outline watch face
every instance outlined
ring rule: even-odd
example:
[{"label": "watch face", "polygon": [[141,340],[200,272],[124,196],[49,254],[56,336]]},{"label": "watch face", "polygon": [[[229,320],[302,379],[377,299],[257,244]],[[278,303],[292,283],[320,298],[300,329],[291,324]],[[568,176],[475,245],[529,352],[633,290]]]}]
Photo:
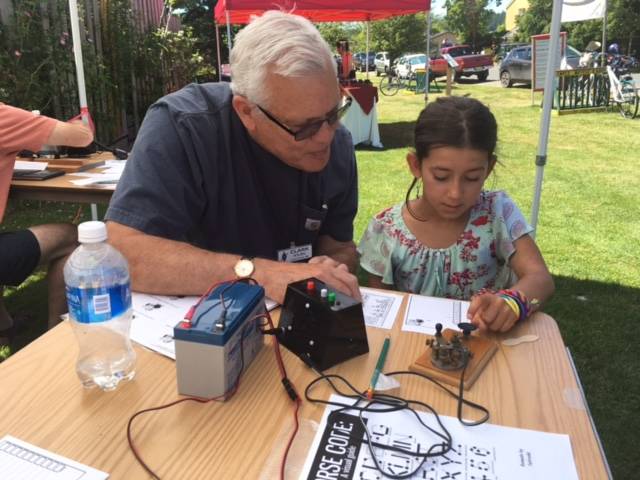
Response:
[{"label": "watch face", "polygon": [[236,275],[241,278],[245,278],[250,276],[254,270],[254,266],[252,261],[248,259],[240,259],[236,264],[234,268]]}]

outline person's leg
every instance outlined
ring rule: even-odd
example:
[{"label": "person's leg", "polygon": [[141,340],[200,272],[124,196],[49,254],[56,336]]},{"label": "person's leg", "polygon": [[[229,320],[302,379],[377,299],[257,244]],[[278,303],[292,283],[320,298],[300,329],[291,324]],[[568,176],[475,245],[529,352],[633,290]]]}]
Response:
[{"label": "person's leg", "polygon": [[34,234],[28,230],[0,233],[0,344],[8,344],[16,333],[16,324],[4,305],[3,296],[5,285],[18,286],[30,275],[37,266],[40,258],[40,248]]},{"label": "person's leg", "polygon": [[48,265],[48,271],[47,278],[48,282],[49,310],[48,325],[50,329],[60,322],[60,316],[67,312],[67,306],[64,287],[63,268],[67,258],[77,245],[77,226],[70,224],[48,224],[29,228],[36,238],[40,247],[41,254],[40,259],[40,265]]}]

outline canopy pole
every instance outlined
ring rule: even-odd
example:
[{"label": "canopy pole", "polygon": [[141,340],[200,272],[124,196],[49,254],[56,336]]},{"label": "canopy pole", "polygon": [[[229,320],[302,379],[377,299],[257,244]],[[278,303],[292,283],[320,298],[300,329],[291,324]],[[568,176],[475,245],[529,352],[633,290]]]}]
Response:
[{"label": "canopy pole", "polygon": [[215,22],[216,36],[216,46],[217,54],[218,76],[218,82],[222,81],[221,59],[220,37],[219,26],[217,22]]},{"label": "canopy pole", "polygon": [[424,98],[425,102],[425,106],[428,102],[428,98],[430,79],[430,48],[431,26],[431,20],[430,9],[426,11],[427,30],[426,37],[426,51],[425,74],[425,96]]},{"label": "canopy pole", "polygon": [[232,46],[231,30],[230,15],[228,10],[225,12],[226,16],[226,23],[227,29],[228,43],[229,57],[229,61],[230,61]]},{"label": "canopy pole", "polygon": [[[78,89],[80,112],[83,124],[89,127],[89,113],[87,101],[85,79],[83,62],[81,38],[79,28],[79,20],[77,4],[77,0],[69,0],[70,19],[72,32],[73,48],[76,70]],[[96,203],[91,203],[91,216],[92,220],[98,220],[98,212]]]},{"label": "canopy pole", "polygon": [[[601,66],[605,66],[607,62],[604,62],[604,57],[606,53],[606,37],[607,15],[607,0],[604,0],[603,22],[602,33],[602,54],[603,58],[602,65],[598,65]],[[632,52],[626,52],[629,54]]]},{"label": "canopy pole", "polygon": [[555,73],[558,66],[558,61],[562,6],[563,0],[553,0],[552,20],[550,34],[550,44],[544,89],[543,106],[543,113],[541,119],[538,149],[535,162],[536,166],[536,178],[531,217],[531,224],[533,228],[532,239],[536,236],[544,169],[547,158],[547,152],[550,121],[553,102],[555,78]]},{"label": "canopy pole", "polygon": [[75,59],[80,111],[83,123],[89,126],[89,115],[87,107],[87,102],[85,80],[82,51],[81,39],[79,29],[79,21],[77,4],[77,0],[69,0],[69,5],[73,45],[74,59]]},{"label": "canopy pole", "polygon": [[370,39],[369,38],[369,34],[370,20],[367,20],[366,25],[366,55],[365,60],[366,78],[368,81],[369,77],[369,43]]}]

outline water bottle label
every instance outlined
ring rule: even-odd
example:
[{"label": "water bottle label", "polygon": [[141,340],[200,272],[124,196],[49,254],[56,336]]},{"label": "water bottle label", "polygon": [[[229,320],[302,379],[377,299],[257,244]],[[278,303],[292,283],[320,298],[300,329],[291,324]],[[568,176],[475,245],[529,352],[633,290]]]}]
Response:
[{"label": "water bottle label", "polygon": [[131,306],[131,295],[129,283],[122,285],[116,285],[108,287],[88,288],[71,287],[67,286],[66,291],[67,300],[70,313],[79,323],[97,323],[106,321],[125,313]]}]

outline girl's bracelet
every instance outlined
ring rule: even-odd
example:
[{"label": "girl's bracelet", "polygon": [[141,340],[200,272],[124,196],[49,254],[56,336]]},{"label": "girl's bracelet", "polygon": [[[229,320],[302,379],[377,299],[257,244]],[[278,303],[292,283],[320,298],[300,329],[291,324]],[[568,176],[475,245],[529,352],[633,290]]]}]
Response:
[{"label": "girl's bracelet", "polygon": [[503,299],[516,315],[518,321],[526,319],[539,308],[539,301],[536,299],[528,300],[524,293],[518,290],[510,289],[504,289],[497,291],[492,290],[487,288],[483,288],[474,294],[474,296],[480,296],[486,294],[490,294],[498,296]]},{"label": "girl's bracelet", "polygon": [[524,293],[518,290],[508,289],[503,289],[498,292],[497,295],[504,299],[517,316],[519,321],[523,320],[529,317],[538,307],[539,302],[536,299],[528,300]]}]

